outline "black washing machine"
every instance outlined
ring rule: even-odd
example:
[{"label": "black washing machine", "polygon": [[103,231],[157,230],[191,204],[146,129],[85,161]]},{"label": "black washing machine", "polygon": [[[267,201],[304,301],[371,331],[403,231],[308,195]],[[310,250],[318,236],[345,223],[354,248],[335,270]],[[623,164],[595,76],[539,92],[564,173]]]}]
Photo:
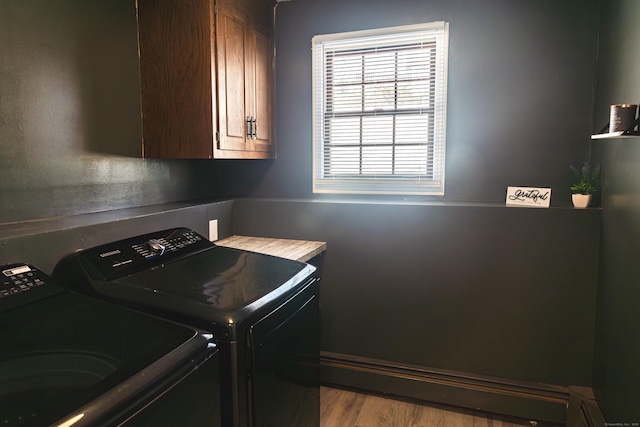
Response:
[{"label": "black washing machine", "polygon": [[0,267],[0,403],[0,425],[10,427],[42,427],[125,426],[129,427],[166,426],[220,426],[219,387],[219,356],[210,334],[71,291],[29,264],[13,264]]},{"label": "black washing machine", "polygon": [[178,228],[143,235],[76,252],[60,260],[52,274],[78,291],[107,299],[162,317],[211,332],[220,351],[222,424],[226,427],[258,426],[263,427],[319,427],[319,279],[315,268],[308,264],[266,255],[217,246],[190,229]]}]

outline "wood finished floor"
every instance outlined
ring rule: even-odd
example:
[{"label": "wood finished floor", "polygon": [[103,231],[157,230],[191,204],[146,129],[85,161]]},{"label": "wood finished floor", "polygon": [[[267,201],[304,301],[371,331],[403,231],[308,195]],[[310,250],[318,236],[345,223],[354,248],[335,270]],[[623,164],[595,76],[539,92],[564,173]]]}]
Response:
[{"label": "wood finished floor", "polygon": [[440,406],[426,406],[400,401],[378,396],[367,395],[334,388],[321,387],[321,427],[518,427],[530,425],[524,422],[516,424],[502,420],[486,418],[470,411],[456,411]]}]

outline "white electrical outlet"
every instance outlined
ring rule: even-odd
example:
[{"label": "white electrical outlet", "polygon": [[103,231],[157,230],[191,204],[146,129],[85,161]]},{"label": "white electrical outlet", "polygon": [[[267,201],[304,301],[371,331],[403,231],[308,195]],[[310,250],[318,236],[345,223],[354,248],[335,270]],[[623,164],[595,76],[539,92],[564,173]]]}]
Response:
[{"label": "white electrical outlet", "polygon": [[217,219],[215,220],[210,220],[209,223],[209,239],[210,241],[214,241],[218,240],[218,221]]}]

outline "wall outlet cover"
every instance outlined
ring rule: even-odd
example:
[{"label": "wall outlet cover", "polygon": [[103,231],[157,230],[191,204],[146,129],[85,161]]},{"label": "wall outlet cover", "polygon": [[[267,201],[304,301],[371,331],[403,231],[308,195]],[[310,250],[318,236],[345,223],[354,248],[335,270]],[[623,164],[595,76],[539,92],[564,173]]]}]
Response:
[{"label": "wall outlet cover", "polygon": [[209,239],[210,241],[214,241],[218,240],[218,221],[217,219],[215,220],[210,220],[209,223]]}]

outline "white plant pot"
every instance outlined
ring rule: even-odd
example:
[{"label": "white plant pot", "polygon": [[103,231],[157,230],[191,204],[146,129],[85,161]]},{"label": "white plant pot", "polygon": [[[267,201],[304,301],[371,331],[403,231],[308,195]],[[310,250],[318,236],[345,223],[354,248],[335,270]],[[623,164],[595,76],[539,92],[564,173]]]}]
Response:
[{"label": "white plant pot", "polygon": [[592,196],[591,194],[587,195],[579,194],[572,194],[572,201],[575,208],[586,208],[589,206]]}]

